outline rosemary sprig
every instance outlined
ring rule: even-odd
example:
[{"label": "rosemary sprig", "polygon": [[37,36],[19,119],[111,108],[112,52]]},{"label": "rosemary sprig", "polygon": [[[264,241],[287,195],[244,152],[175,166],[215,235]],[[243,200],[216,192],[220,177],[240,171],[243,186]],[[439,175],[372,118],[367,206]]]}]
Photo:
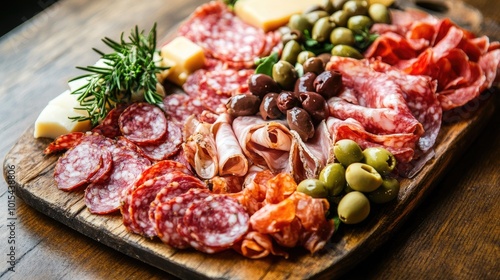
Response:
[{"label": "rosemary sprig", "polygon": [[162,67],[157,65],[155,60],[157,51],[156,46],[156,25],[155,23],[148,35],[144,36],[144,31],[139,32],[137,25],[131,32],[129,36],[129,42],[124,41],[124,34],[122,33],[119,42],[106,37],[102,41],[114,51],[110,53],[105,53],[93,48],[93,50],[99,54],[105,66],[97,66],[77,67],[78,69],[89,72],[89,73],[74,78],[70,81],[81,79],[87,79],[87,83],[81,87],[73,91],[72,94],[79,95],[78,99],[81,107],[74,109],[85,110],[89,113],[87,117],[74,117],[73,120],[78,121],[90,120],[93,126],[98,124],[117,103],[127,103],[131,101],[132,94],[143,93],[146,101],[153,104],[157,104],[162,102],[162,96],[156,92],[157,77],[156,74],[170,67]]}]

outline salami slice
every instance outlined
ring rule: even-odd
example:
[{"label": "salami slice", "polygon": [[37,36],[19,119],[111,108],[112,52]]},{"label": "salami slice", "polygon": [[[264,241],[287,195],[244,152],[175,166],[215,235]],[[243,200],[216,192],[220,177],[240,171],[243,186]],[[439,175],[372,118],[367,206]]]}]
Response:
[{"label": "salami slice", "polygon": [[127,105],[121,104],[109,111],[107,115],[101,123],[92,129],[91,131],[102,135],[112,139],[122,135],[119,125],[119,118],[122,113],[127,107]]},{"label": "salami slice", "polygon": [[212,196],[208,190],[195,188],[196,189],[191,189],[187,192],[168,201],[157,205],[154,212],[154,225],[157,236],[165,243],[175,248],[182,249],[190,247],[190,244],[184,240],[182,236],[178,232],[178,223],[182,220],[189,205],[199,200],[202,200],[207,197]]},{"label": "salami slice", "polygon": [[170,199],[185,192],[193,187],[206,188],[200,180],[193,176],[182,173],[177,171],[149,180],[133,191],[128,199],[129,201],[129,212],[133,226],[128,229],[131,231],[148,237],[152,237],[156,235],[152,222],[149,217],[150,208],[158,193],[163,189],[170,193]]},{"label": "salami slice", "polygon": [[122,112],[119,118],[119,126],[122,133],[127,139],[137,144],[155,144],[163,138],[167,132],[167,119],[165,113],[157,106],[147,103],[134,103]]},{"label": "salami slice", "polygon": [[77,145],[84,136],[86,134],[82,132],[72,132],[58,137],[45,148],[44,153],[46,155],[67,150]]},{"label": "salami slice", "polygon": [[200,100],[188,95],[184,93],[176,93],[168,95],[164,98],[163,102],[167,115],[171,117],[175,121],[179,123],[184,123],[188,116],[194,114],[195,116],[199,116],[205,108],[204,108]]},{"label": "salami slice", "polygon": [[203,199],[193,202],[186,211],[182,221],[178,224],[177,229],[179,233],[191,246],[200,251],[211,254],[224,250],[231,247],[243,237],[249,228],[249,217],[242,205],[238,203],[236,199],[222,195],[210,195]]},{"label": "salami slice", "polygon": [[122,197],[128,188],[135,182],[138,177],[150,164],[149,160],[146,159],[139,155],[134,151],[122,146],[117,146],[111,149],[111,153],[113,157],[113,167],[108,179],[103,182],[90,184],[85,191],[85,202],[91,213],[98,214],[105,214],[114,212],[119,210]]},{"label": "salami slice", "polygon": [[103,162],[102,156],[99,147],[90,143],[82,143],[72,148],[59,158],[54,171],[54,177],[57,183],[59,189],[67,191],[74,190],[90,182],[90,180],[99,170]]},{"label": "salami slice", "polygon": [[148,158],[153,161],[158,161],[167,159],[177,153],[181,149],[182,139],[182,131],[179,125],[175,123],[170,122],[168,126],[168,132],[165,139],[162,143],[153,145],[143,145],[139,146],[143,154]]}]

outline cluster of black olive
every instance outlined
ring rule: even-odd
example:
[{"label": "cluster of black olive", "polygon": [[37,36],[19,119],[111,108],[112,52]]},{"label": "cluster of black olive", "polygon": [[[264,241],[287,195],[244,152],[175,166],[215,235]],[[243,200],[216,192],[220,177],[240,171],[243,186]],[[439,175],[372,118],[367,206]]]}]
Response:
[{"label": "cluster of black olive", "polygon": [[259,113],[263,119],[267,120],[272,119],[286,119],[290,129],[294,130],[299,134],[303,141],[306,141],[315,135],[315,126],[323,120],[327,118],[329,114],[327,100],[339,93],[342,87],[342,78],[340,72],[325,70],[323,62],[315,61],[322,66],[314,70],[307,72],[299,78],[294,79],[294,85],[293,89],[283,87],[270,76],[263,74],[255,74],[250,77],[248,83],[250,94],[237,95],[230,98],[226,105],[227,111],[232,117],[255,115]]}]

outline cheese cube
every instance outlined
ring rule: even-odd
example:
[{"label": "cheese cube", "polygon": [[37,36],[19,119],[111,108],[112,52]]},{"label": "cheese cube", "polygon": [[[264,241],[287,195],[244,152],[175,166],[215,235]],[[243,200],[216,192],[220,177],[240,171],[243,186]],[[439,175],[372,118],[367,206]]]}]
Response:
[{"label": "cheese cube", "polygon": [[180,86],[185,82],[189,74],[199,69],[205,65],[205,57],[202,48],[183,36],[179,36],[161,48],[161,55],[163,59],[163,65],[172,67],[165,73],[167,79]]},{"label": "cheese cube", "polygon": [[91,129],[91,125],[90,121],[79,122],[69,119],[69,117],[74,117],[87,116],[87,112],[84,110],[77,110],[73,108],[80,106],[76,95],[72,95],[69,90],[64,92],[49,102],[47,106],[42,111],[35,122],[34,138],[38,138],[43,137],[54,138],[67,133],[79,131],[87,131]]},{"label": "cheese cube", "polygon": [[244,21],[249,24],[262,29],[266,32],[272,30],[274,30],[288,23],[290,17],[294,14],[302,13],[307,9],[314,5],[321,5],[324,0],[247,0],[238,0],[235,5],[234,8],[236,15]]}]

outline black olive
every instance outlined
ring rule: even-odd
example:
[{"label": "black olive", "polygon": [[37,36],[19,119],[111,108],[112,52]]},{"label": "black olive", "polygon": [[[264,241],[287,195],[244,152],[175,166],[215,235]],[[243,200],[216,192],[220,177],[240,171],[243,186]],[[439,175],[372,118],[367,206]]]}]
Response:
[{"label": "black olive", "polygon": [[240,94],[231,97],[226,104],[227,111],[230,115],[234,117],[255,115],[259,110],[260,98],[257,96],[249,94]]},{"label": "black olive", "polygon": [[279,109],[277,105],[277,101],[278,95],[277,93],[269,93],[264,96],[260,105],[260,112],[261,116],[264,120],[271,119],[276,119],[280,118],[284,115],[283,114]]},{"label": "black olive", "polygon": [[314,82],[315,79],[317,75],[313,72],[306,72],[303,76],[297,79],[294,90],[296,92],[302,92],[315,91]]},{"label": "black olive", "polygon": [[315,131],[314,130],[314,126],[312,122],[309,114],[303,108],[295,107],[287,111],[287,121],[288,125],[291,130],[295,130],[299,135],[303,141],[306,141],[314,136]]},{"label": "black olive", "polygon": [[300,99],[302,103],[302,108],[307,111],[311,118],[314,123],[317,124],[328,117],[329,112],[327,103],[325,99],[320,94],[313,92],[301,92],[300,95]]},{"label": "black olive", "polygon": [[277,101],[277,105],[280,111],[284,113],[285,113],[290,109],[301,105],[298,94],[294,92],[288,91],[282,91],[278,96]]},{"label": "black olive", "polygon": [[268,93],[271,92],[280,92],[281,90],[279,86],[270,76],[263,74],[254,74],[252,75],[251,75],[248,81],[249,90],[252,94],[262,98]]},{"label": "black olive", "polygon": [[337,95],[340,91],[342,87],[342,76],[340,72],[334,70],[330,71],[327,70],[318,75],[315,80],[314,83],[315,92],[320,94],[327,100],[332,97]]}]

